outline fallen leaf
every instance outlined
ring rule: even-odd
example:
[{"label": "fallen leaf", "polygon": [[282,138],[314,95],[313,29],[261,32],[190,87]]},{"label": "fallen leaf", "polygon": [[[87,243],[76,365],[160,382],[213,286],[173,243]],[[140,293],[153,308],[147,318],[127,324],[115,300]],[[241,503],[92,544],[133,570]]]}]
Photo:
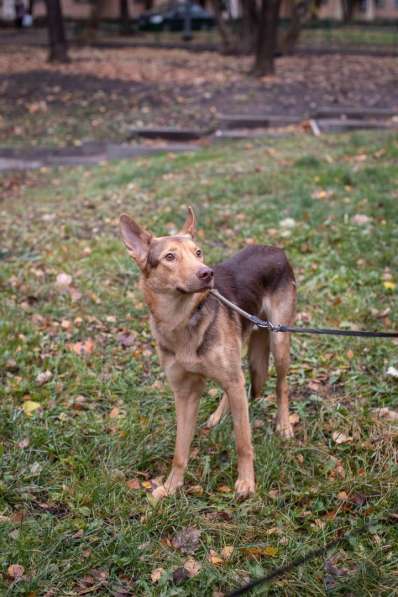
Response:
[{"label": "fallen leaf", "polygon": [[29,439],[30,438],[24,438],[17,444],[20,449],[24,449],[28,447],[30,442]]},{"label": "fallen leaf", "polygon": [[86,341],[82,342],[78,342],[71,344],[67,344],[68,348],[80,356],[92,353],[95,346],[95,342],[92,338],[88,338]]},{"label": "fallen leaf", "polygon": [[117,418],[120,414],[120,410],[117,406],[113,407],[109,413],[109,417],[112,418]]},{"label": "fallen leaf", "polygon": [[118,342],[119,342],[123,348],[128,348],[134,345],[136,340],[136,338],[135,334],[127,332],[123,332],[117,335],[117,337]]},{"label": "fallen leaf", "polygon": [[37,402],[29,400],[28,400],[23,403],[23,407],[24,413],[28,416],[32,416],[33,413],[38,410],[42,408],[41,404]]},{"label": "fallen leaf", "polygon": [[47,370],[46,371],[39,373],[36,378],[36,383],[40,386],[44,385],[46,383],[52,378],[52,374],[51,371]]},{"label": "fallen leaf", "polygon": [[188,573],[189,577],[194,577],[198,575],[201,569],[201,565],[198,561],[191,557],[190,557],[184,562],[184,567]]},{"label": "fallen leaf", "polygon": [[390,366],[387,370],[386,375],[393,377],[398,379],[398,369],[393,366]]},{"label": "fallen leaf", "polygon": [[134,479],[128,480],[126,484],[129,490],[136,490],[141,489],[141,484],[139,480],[135,478]]},{"label": "fallen leaf", "polygon": [[336,431],[332,433],[332,438],[335,443],[339,445],[341,444],[353,442],[353,438],[348,436],[342,432]]},{"label": "fallen leaf", "polygon": [[342,491],[337,494],[337,499],[344,501],[348,500],[348,494],[344,491]]},{"label": "fallen leaf", "polygon": [[230,545],[227,545],[223,547],[221,551],[221,557],[225,560],[229,560],[232,556],[234,549],[234,547]]},{"label": "fallen leaf", "polygon": [[72,276],[63,272],[59,274],[58,274],[56,278],[56,285],[61,289],[65,289],[72,284]]},{"label": "fallen leaf", "polygon": [[355,214],[351,219],[352,223],[359,225],[364,225],[372,221],[372,218],[364,214]]},{"label": "fallen leaf", "polygon": [[203,495],[204,491],[202,486],[198,485],[194,485],[192,486],[187,489],[188,493],[199,496]]},{"label": "fallen leaf", "polygon": [[219,566],[223,564],[224,562],[223,558],[214,550],[211,549],[208,555],[208,561],[212,564],[216,566]]},{"label": "fallen leaf", "polygon": [[280,221],[280,227],[287,229],[291,229],[295,227],[296,225],[296,221],[292,218],[286,218]]},{"label": "fallen leaf", "polygon": [[185,567],[179,567],[173,571],[173,575],[172,576],[174,585],[175,584],[180,584],[184,582],[189,578],[190,578],[189,573],[186,569]]},{"label": "fallen leaf", "polygon": [[381,408],[373,409],[373,413],[379,418],[388,420],[389,421],[398,421],[398,411],[395,411],[387,407],[385,407]]},{"label": "fallen leaf", "polygon": [[154,569],[151,573],[151,579],[152,583],[157,583],[165,573],[165,570],[162,568],[161,567]]},{"label": "fallen leaf", "polygon": [[228,486],[224,485],[221,485],[217,487],[217,491],[221,493],[231,493],[232,489]]},{"label": "fallen leaf", "polygon": [[173,538],[171,542],[173,547],[179,550],[183,553],[192,554],[199,547],[199,543],[201,532],[200,530],[194,527],[187,527],[178,532]]},{"label": "fallen leaf", "polygon": [[383,284],[386,289],[390,290],[394,290],[396,287],[396,283],[392,281],[384,281]]},{"label": "fallen leaf", "polygon": [[13,564],[8,567],[7,572],[9,577],[15,579],[21,578],[23,576],[24,572],[24,567],[18,564]]},{"label": "fallen leaf", "polygon": [[293,413],[289,414],[289,421],[291,425],[295,425],[299,423],[300,422],[300,418],[298,414],[296,413]]},{"label": "fallen leaf", "polygon": [[278,548],[271,546],[250,546],[248,547],[242,547],[242,551],[251,557],[257,558],[266,556],[269,557],[276,557],[278,554]]}]

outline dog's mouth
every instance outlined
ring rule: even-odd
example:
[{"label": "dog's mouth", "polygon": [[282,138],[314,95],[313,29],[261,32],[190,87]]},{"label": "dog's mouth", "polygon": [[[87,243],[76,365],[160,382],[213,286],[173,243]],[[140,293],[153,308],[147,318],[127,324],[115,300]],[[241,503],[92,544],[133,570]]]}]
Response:
[{"label": "dog's mouth", "polygon": [[181,288],[183,287],[177,285],[176,290],[182,294],[187,294],[185,295],[201,292],[208,290],[211,290],[214,286],[213,280],[211,280],[211,281],[197,288],[187,289],[189,288]]}]

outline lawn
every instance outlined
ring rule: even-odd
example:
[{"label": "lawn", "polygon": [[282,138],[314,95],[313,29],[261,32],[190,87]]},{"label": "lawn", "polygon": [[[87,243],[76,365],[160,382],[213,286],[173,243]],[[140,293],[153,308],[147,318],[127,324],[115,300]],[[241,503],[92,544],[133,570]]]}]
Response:
[{"label": "lawn", "polygon": [[[394,595],[398,586],[398,556],[397,423],[391,420],[398,409],[398,381],[386,371],[398,365],[398,344],[391,341],[305,336],[294,337],[290,385],[296,437],[285,443],[272,432],[275,411],[273,370],[262,397],[250,406],[256,456],[257,496],[238,505],[232,495],[237,466],[230,417],[209,433],[202,425],[221,397],[219,389],[210,385],[200,407],[200,429],[195,437],[185,490],[155,505],[150,491],[167,472],[173,452],[174,414],[172,397],[159,367],[148,325],[147,311],[137,286],[137,270],[118,239],[118,215],[126,210],[158,234],[171,232],[184,221],[186,204],[197,206],[200,224],[199,240],[210,264],[254,241],[283,246],[295,267],[299,288],[298,323],[315,325],[397,330],[398,246],[398,141],[393,135],[378,133],[314,138],[305,135],[204,149],[195,154],[110,163],[92,168],[52,169],[3,176],[1,183],[0,448],[0,594],[54,597],[60,595],[220,595],[297,557],[370,519],[371,531],[273,582],[271,595]],[[187,538],[187,554],[181,549],[180,532]]]}]

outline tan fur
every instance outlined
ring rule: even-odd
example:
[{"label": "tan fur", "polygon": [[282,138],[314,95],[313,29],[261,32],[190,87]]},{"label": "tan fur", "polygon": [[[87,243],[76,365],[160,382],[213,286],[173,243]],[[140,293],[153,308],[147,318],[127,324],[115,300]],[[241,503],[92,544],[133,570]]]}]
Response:
[{"label": "tan fur", "polygon": [[[285,437],[292,437],[292,429],[289,422],[287,385],[286,378],[289,361],[290,340],[288,335],[276,334],[269,337],[267,332],[250,330],[244,338],[239,318],[231,315],[224,306],[220,306],[216,318],[217,342],[210,343],[202,354],[201,347],[206,339],[205,334],[215,314],[206,301],[212,281],[205,284],[199,280],[198,275],[208,269],[203,264],[203,257],[197,254],[198,248],[193,239],[195,219],[191,209],[182,231],[178,236],[156,238],[141,228],[127,216],[121,216],[121,228],[123,240],[142,272],[140,283],[150,314],[151,329],[156,341],[159,358],[175,397],[177,432],[174,457],[171,471],[164,485],[155,490],[154,497],[159,498],[172,494],[182,485],[196,423],[199,400],[206,377],[215,381],[224,389],[224,395],[217,410],[208,421],[208,426],[214,426],[229,409],[232,415],[238,456],[238,479],[236,483],[236,493],[241,499],[255,492],[254,461],[244,376],[241,365],[242,343],[249,341],[249,362],[252,375],[252,392],[255,397],[259,396],[267,375],[269,351],[273,354],[277,372],[277,391],[278,403],[277,430]],[[283,312],[286,301],[283,296],[273,295],[264,299],[263,313],[278,322],[290,323],[294,314],[290,302],[286,313]],[[174,257],[170,262],[170,252]]]}]

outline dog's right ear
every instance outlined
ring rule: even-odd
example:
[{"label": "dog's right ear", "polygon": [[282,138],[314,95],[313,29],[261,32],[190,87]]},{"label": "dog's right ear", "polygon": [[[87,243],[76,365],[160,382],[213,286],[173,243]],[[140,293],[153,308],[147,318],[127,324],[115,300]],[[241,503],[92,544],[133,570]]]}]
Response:
[{"label": "dog's right ear", "polygon": [[131,218],[127,214],[122,214],[119,221],[121,234],[123,241],[132,257],[140,268],[142,270],[144,269],[146,264],[152,235],[139,225]]}]

